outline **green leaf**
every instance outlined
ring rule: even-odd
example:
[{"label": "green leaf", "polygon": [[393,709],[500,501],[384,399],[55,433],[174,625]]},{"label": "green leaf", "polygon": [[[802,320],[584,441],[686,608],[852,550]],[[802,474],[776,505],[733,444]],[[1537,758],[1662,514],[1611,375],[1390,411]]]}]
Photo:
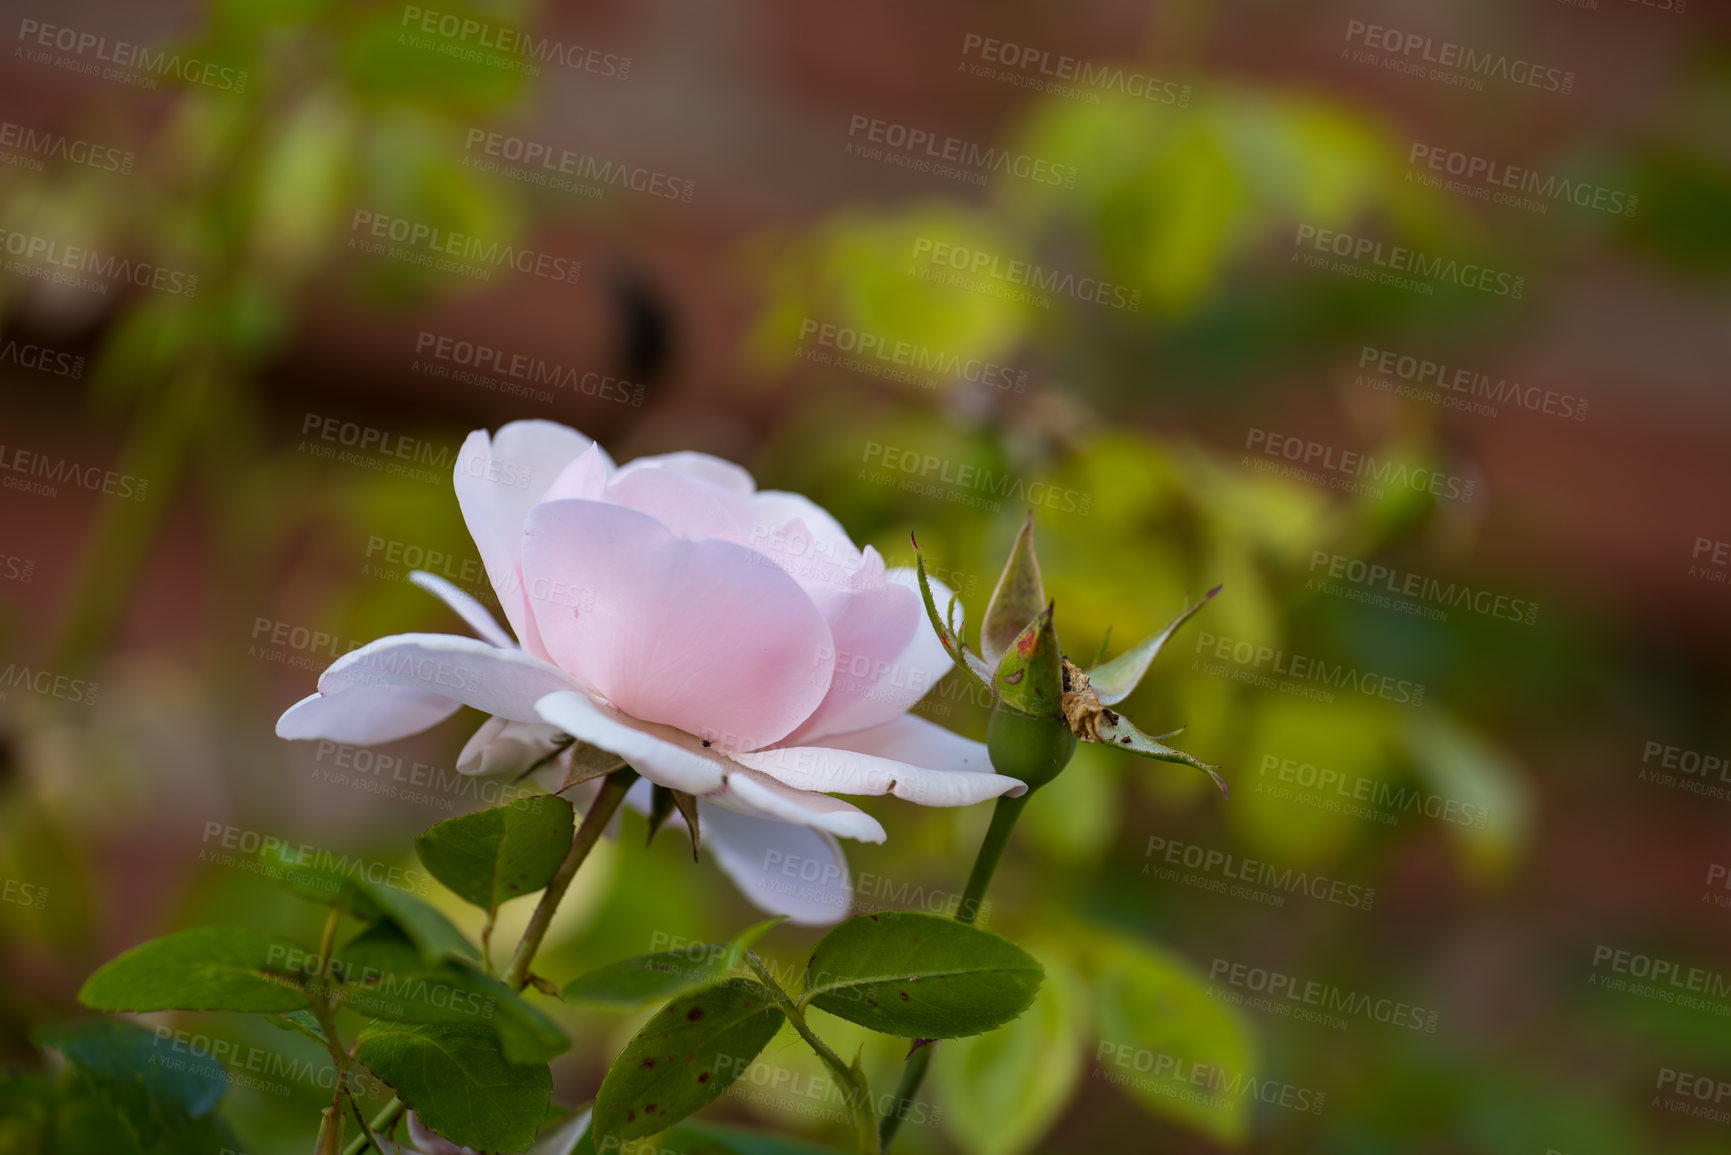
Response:
[{"label": "green leaf", "polygon": [[414,1025],[374,1021],[360,1032],[355,1054],[435,1131],[454,1143],[487,1151],[513,1152],[528,1149],[547,1110],[552,1082],[546,1065],[521,1065],[508,1062],[491,1028],[479,1024],[455,1023]]},{"label": "green leaf", "polygon": [[505,901],[545,888],[570,848],[575,825],[573,807],[565,799],[552,795],[535,795],[503,805],[456,817],[437,824],[415,839],[417,853],[431,874],[460,897],[491,914]]},{"label": "green leaf", "polygon": [[478,951],[457,928],[440,912],[430,905],[397,888],[362,880],[351,883],[355,892],[366,900],[377,913],[374,918],[390,921],[403,931],[427,960],[434,961],[454,958],[472,960],[478,958]]},{"label": "green leaf", "polygon": [[1193,766],[1206,772],[1224,796],[1229,796],[1227,783],[1216,767],[1186,752],[1165,745],[1156,738],[1145,733],[1121,715],[1110,710],[1100,715],[1098,728],[1100,743],[1156,760]]},{"label": "green leaf", "polygon": [[322,1027],[312,1013],[306,1010],[298,1010],[279,1014],[268,1014],[265,1020],[280,1029],[302,1034],[311,1039],[322,1047],[326,1046],[326,1038]]},{"label": "green leaf", "polygon": [[991,597],[981,623],[980,650],[986,663],[995,667],[1019,636],[1046,608],[1047,602],[1033,541],[1033,515],[1031,510],[1014,541],[1011,553]]},{"label": "green leaf", "polygon": [[1086,671],[1101,704],[1110,706],[1121,701],[1134,691],[1163,646],[1179,627],[1206,606],[1209,601],[1221,591],[1217,585],[1193,605],[1189,605],[1163,629],[1118,657]]},{"label": "green leaf", "polygon": [[627,1009],[670,1000],[689,991],[718,982],[737,966],[745,950],[767,931],[784,920],[777,918],[752,925],[727,944],[707,944],[628,958],[587,973],[571,981],[561,993],[568,1002]]},{"label": "green leaf", "polygon": [[1487,883],[1504,877],[1520,863],[1533,808],[1531,791],[1520,768],[1507,753],[1438,707],[1415,712],[1401,732],[1416,771],[1434,793],[1459,804],[1460,820],[1442,823],[1472,876]]},{"label": "green leaf", "polygon": [[28,1152],[53,1150],[48,1137],[53,1089],[47,1079],[33,1072],[0,1072],[0,1152]]},{"label": "green leaf", "polygon": [[936,1049],[932,1066],[934,1096],[944,1105],[941,1124],[972,1155],[1016,1155],[1038,1148],[1041,1138],[1062,1115],[1080,1079],[1083,1064],[1084,1004],[1086,989],[1068,969],[1046,961],[1046,979],[1030,1011],[999,1030],[971,1038],[946,1043]]},{"label": "green leaf", "polygon": [[[840,1155],[837,1149],[741,1128],[693,1122],[680,1124],[656,1136],[652,1148],[644,1147],[641,1155]],[[598,1155],[593,1128],[589,1128],[571,1151],[569,1155]],[[603,1144],[608,1152],[622,1150],[613,1144]]]},{"label": "green leaf", "polygon": [[[402,929],[430,963],[453,957],[478,958],[478,951],[444,915],[401,887],[364,877],[365,862],[344,856],[333,866],[321,861],[305,861],[296,848],[272,844],[259,853],[265,873],[301,897],[332,906],[366,923],[389,921]],[[426,880],[417,871],[404,872],[404,883]]]},{"label": "green leaf", "polygon": [[140,1149],[151,1148],[214,1113],[227,1087],[227,1072],[217,1060],[173,1047],[165,1036],[128,1021],[113,1019],[95,1019],[42,1025],[31,1034],[35,1044],[60,1051],[97,1100],[105,1105]]},{"label": "green leaf", "polygon": [[98,969],[79,991],[79,1000],[91,1009],[135,1012],[174,1009],[279,1012],[305,1008],[308,999],[296,986],[299,968],[312,960],[311,953],[288,939],[249,928],[199,926],[136,946]]},{"label": "green leaf", "polygon": [[462,959],[450,959],[429,967],[414,944],[395,924],[381,923],[369,928],[335,952],[332,978],[345,985],[345,1004],[374,1018],[415,1023],[464,1022],[485,1024],[496,1033],[506,1059],[513,1063],[545,1063],[570,1048],[569,1040],[552,1020],[511,987]]},{"label": "green leaf", "polygon": [[1148,1067],[1190,1072],[1202,1068],[1219,1072],[1231,1085],[1252,1084],[1258,1075],[1251,1029],[1236,1010],[1209,997],[1207,981],[1181,957],[1136,941],[1110,940],[1094,952],[1103,963],[1095,985],[1100,1043],[1098,1061],[1101,1079],[1115,1084],[1147,1111],[1195,1130],[1226,1146],[1237,1146],[1247,1135],[1255,1098],[1247,1094],[1188,1096],[1189,1084],[1172,1075],[1153,1075]]},{"label": "green leaf", "polygon": [[595,1108],[595,1133],[606,1139],[632,1139],[659,1132],[714,1100],[741,1074],[776,1034],[785,1018],[766,987],[752,980],[735,978],[676,999],[651,1018],[617,1058],[602,1082]]},{"label": "green leaf", "polygon": [[819,942],[808,964],[802,1001],[881,1033],[918,1038],[954,1038],[986,1032],[1014,1019],[1031,1005],[1044,974],[1037,960],[1006,939],[970,925],[927,913],[902,911],[858,916],[838,925]]}]

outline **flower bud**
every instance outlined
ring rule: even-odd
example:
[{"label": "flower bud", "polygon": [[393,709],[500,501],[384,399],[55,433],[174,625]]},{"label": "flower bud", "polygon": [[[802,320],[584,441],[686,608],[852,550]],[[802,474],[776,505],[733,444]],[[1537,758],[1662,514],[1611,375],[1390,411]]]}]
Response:
[{"label": "flower bud", "polygon": [[1031,792],[1056,777],[1068,764],[1076,749],[1078,740],[1061,718],[1036,717],[1000,703],[993,711],[988,726],[987,746],[993,767],[997,772],[1024,781]]}]

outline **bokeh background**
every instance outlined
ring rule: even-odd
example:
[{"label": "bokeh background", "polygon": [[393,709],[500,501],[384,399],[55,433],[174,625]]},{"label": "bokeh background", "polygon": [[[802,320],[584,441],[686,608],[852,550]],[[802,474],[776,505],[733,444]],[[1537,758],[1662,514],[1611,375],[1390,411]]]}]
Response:
[{"label": "bokeh background", "polygon": [[[936,1152],[1703,1153],[1731,1149],[1730,733],[1731,494],[1731,66],[1723,7],[1691,0],[966,3],[395,3],[276,0],[8,3],[0,56],[0,877],[0,1051],[10,1112],[54,1061],[29,1043],[32,1027],[81,1014],[73,993],[95,965],[145,938],[207,920],[313,934],[318,915],[222,856],[229,831],[264,833],[413,867],[412,835],[486,800],[451,771],[473,715],[371,756],[277,741],[273,721],[335,656],[382,633],[459,628],[406,574],[427,567],[491,600],[448,482],[464,434],[522,417],[558,419],[600,439],[617,460],[689,447],[744,462],[764,486],[806,491],[898,565],[919,541],[976,622],[1028,509],[1068,650],[1132,643],[1217,582],[1225,590],[1170,646],[1126,713],[1224,769],[1229,802],[1195,772],[1087,747],[1030,810],[994,886],[986,924],[1038,952],[1050,976],[1035,1011],[996,1036],[944,1047],[898,1150]],[[755,914],[718,872],[631,818],[580,877],[543,958],[555,977],[681,942],[726,939]],[[988,815],[868,799],[890,842],[849,848],[859,910],[953,904]],[[780,1042],[707,1114],[845,1148],[845,1111],[798,1042]],[[222,1108],[252,1155],[308,1150],[326,1088],[282,1071],[232,1083]],[[583,1103],[637,1020],[558,1009],[578,1044],[555,1068],[556,1098]],[[380,220],[515,246],[545,258],[540,275],[380,238]],[[313,1064],[312,1044],[227,1015],[152,1020]],[[982,706],[946,681],[919,712],[983,737]],[[1271,972],[1339,995],[1321,1022],[1259,989]],[[524,34],[504,49],[438,30],[449,15]],[[862,1036],[874,1088],[891,1089],[901,1055]],[[779,929],[765,951],[796,965],[818,932]],[[831,1019],[821,1029],[847,1055],[860,1033]],[[1349,453],[1396,466],[1366,483]],[[1372,692],[1318,684],[1342,669]]]}]

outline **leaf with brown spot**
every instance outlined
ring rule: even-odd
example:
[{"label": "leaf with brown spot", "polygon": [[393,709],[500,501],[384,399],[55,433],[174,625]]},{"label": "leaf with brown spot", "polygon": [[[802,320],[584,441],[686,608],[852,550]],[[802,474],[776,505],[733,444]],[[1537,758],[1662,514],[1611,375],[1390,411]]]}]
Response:
[{"label": "leaf with brown spot", "polygon": [[[661,1009],[622,1052],[604,1078],[594,1109],[594,1131],[601,1141],[633,1139],[658,1132],[713,1101],[744,1072],[779,1030],[784,1019],[767,988],[754,980],[735,978],[682,996]],[[688,1056],[688,1062],[656,1066],[653,1058],[666,1054],[668,1040]]]},{"label": "leaf with brown spot", "polygon": [[678,997],[682,994],[716,982],[727,976],[755,941],[782,920],[778,918],[757,923],[745,929],[729,943],[704,944],[625,959],[579,976],[564,987],[563,996],[567,1001],[624,1009],[631,1009]]}]

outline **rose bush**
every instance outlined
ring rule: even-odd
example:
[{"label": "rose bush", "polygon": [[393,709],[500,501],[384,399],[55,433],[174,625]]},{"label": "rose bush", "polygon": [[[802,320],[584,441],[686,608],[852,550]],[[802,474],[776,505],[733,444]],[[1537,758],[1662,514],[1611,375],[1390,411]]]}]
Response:
[{"label": "rose bush", "polygon": [[889,795],[929,806],[966,805],[1025,790],[1022,782],[993,772],[985,748],[907,712],[953,664],[925,617],[912,570],[888,568],[874,548],[858,549],[832,515],[799,494],[757,490],[750,473],[731,462],[691,452],[641,458],[618,467],[595,442],[556,422],[522,421],[468,437],[454,467],[456,496],[512,632],[505,631],[478,601],[445,581],[418,574],[480,637],[408,633],[379,639],[335,661],[319,678],[318,691],[283,713],[279,736],[367,744],[394,741],[444,721],[465,704],[493,716],[472,739],[459,764],[467,772],[523,769],[548,756],[568,734],[584,751],[614,754],[642,775],[629,800],[647,809],[651,783],[696,796],[703,843],[753,903],[811,925],[845,916],[851,891],[836,836],[881,842],[886,834],[875,818],[833,794]]}]

